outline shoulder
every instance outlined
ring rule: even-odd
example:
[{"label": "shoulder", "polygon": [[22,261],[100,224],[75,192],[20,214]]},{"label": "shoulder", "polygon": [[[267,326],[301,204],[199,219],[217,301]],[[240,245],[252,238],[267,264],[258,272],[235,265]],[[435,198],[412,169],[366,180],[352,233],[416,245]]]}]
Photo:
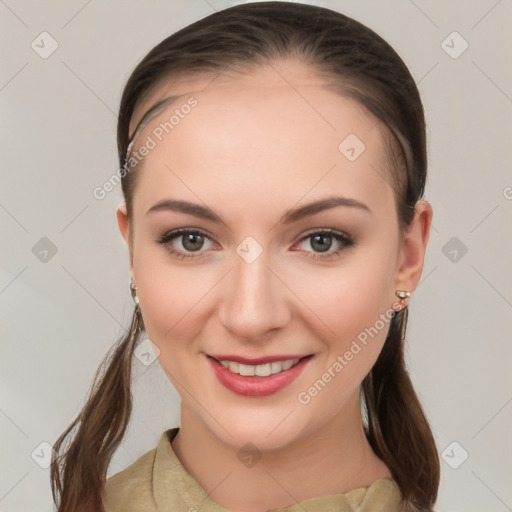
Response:
[{"label": "shoulder", "polygon": [[107,479],[104,491],[104,503],[106,512],[152,512],[157,510],[153,495],[153,469],[156,453],[156,448],[153,448],[142,455],[124,470]]}]

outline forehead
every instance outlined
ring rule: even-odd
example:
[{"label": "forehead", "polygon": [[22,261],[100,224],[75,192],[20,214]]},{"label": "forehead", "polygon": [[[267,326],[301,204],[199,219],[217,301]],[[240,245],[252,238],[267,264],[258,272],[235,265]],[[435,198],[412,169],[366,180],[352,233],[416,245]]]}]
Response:
[{"label": "forehead", "polygon": [[[137,103],[132,114],[129,127],[130,137],[134,132],[136,127],[148,110],[162,100],[171,96],[188,95],[195,95],[224,91],[224,94],[229,95],[234,91],[251,90],[255,91],[263,97],[273,90],[281,90],[290,94],[294,92],[297,97],[303,96],[303,101],[308,102],[307,97],[302,95],[307,91],[323,88],[328,81],[332,83],[332,76],[322,78],[314,67],[298,59],[289,58],[275,60],[266,64],[254,65],[243,72],[229,67],[218,73],[207,72],[181,73],[175,76],[160,79],[157,83],[143,99]],[[370,113],[359,105],[354,103],[354,107],[359,108],[361,115],[372,117]]]},{"label": "forehead", "polygon": [[[154,117],[138,135],[134,150],[149,136],[155,139],[156,147],[142,160],[140,185],[146,190],[143,196],[155,198],[167,184],[170,190],[181,188],[169,171],[171,167],[197,190],[207,177],[216,181],[218,191],[235,191],[234,177],[239,176],[238,185],[255,193],[268,194],[272,187],[293,189],[294,184],[304,192],[335,166],[336,170],[321,180],[324,187],[366,188],[366,193],[376,192],[382,195],[385,151],[377,121],[365,108],[355,101],[328,90],[324,81],[308,66],[296,61],[282,61],[255,68],[251,73],[211,75],[198,78],[183,77],[161,84],[135,109],[130,128],[130,135],[148,109],[161,100],[170,96],[183,95]],[[198,102],[168,133],[159,130],[161,141],[153,133],[191,98]],[[361,156],[351,161],[343,151],[352,148]]]}]

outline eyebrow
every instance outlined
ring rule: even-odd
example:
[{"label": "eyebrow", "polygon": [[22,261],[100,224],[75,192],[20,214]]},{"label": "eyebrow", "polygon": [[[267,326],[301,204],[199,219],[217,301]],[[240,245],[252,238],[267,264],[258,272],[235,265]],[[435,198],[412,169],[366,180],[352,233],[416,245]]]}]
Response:
[{"label": "eyebrow", "polygon": [[[294,209],[287,210],[280,220],[280,222],[286,224],[294,222],[325,210],[340,206],[355,208],[365,211],[372,214],[369,207],[356,199],[339,196],[334,196],[315,201]],[[179,200],[165,199],[160,201],[150,208],[146,214],[153,212],[170,210],[187,214],[213,221],[223,223],[222,219],[208,207],[187,201]]]}]

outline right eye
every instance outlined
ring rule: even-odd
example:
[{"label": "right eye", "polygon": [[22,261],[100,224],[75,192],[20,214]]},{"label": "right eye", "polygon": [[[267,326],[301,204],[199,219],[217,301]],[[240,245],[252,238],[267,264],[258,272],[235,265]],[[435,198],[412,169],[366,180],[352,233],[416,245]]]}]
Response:
[{"label": "right eye", "polygon": [[162,245],[173,255],[181,259],[199,257],[203,255],[206,251],[202,251],[206,242],[213,244],[213,242],[210,237],[203,232],[197,229],[180,228],[166,233],[159,238],[156,242]]}]

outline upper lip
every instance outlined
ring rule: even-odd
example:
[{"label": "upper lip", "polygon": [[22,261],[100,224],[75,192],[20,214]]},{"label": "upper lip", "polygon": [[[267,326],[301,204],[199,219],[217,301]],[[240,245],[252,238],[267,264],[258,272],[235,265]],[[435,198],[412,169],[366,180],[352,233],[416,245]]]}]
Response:
[{"label": "upper lip", "polygon": [[226,361],[237,362],[242,364],[251,365],[255,366],[279,361],[284,361],[288,360],[301,359],[308,356],[313,354],[301,354],[281,355],[267,356],[256,358],[249,358],[236,355],[222,354],[205,354],[219,361]]}]

